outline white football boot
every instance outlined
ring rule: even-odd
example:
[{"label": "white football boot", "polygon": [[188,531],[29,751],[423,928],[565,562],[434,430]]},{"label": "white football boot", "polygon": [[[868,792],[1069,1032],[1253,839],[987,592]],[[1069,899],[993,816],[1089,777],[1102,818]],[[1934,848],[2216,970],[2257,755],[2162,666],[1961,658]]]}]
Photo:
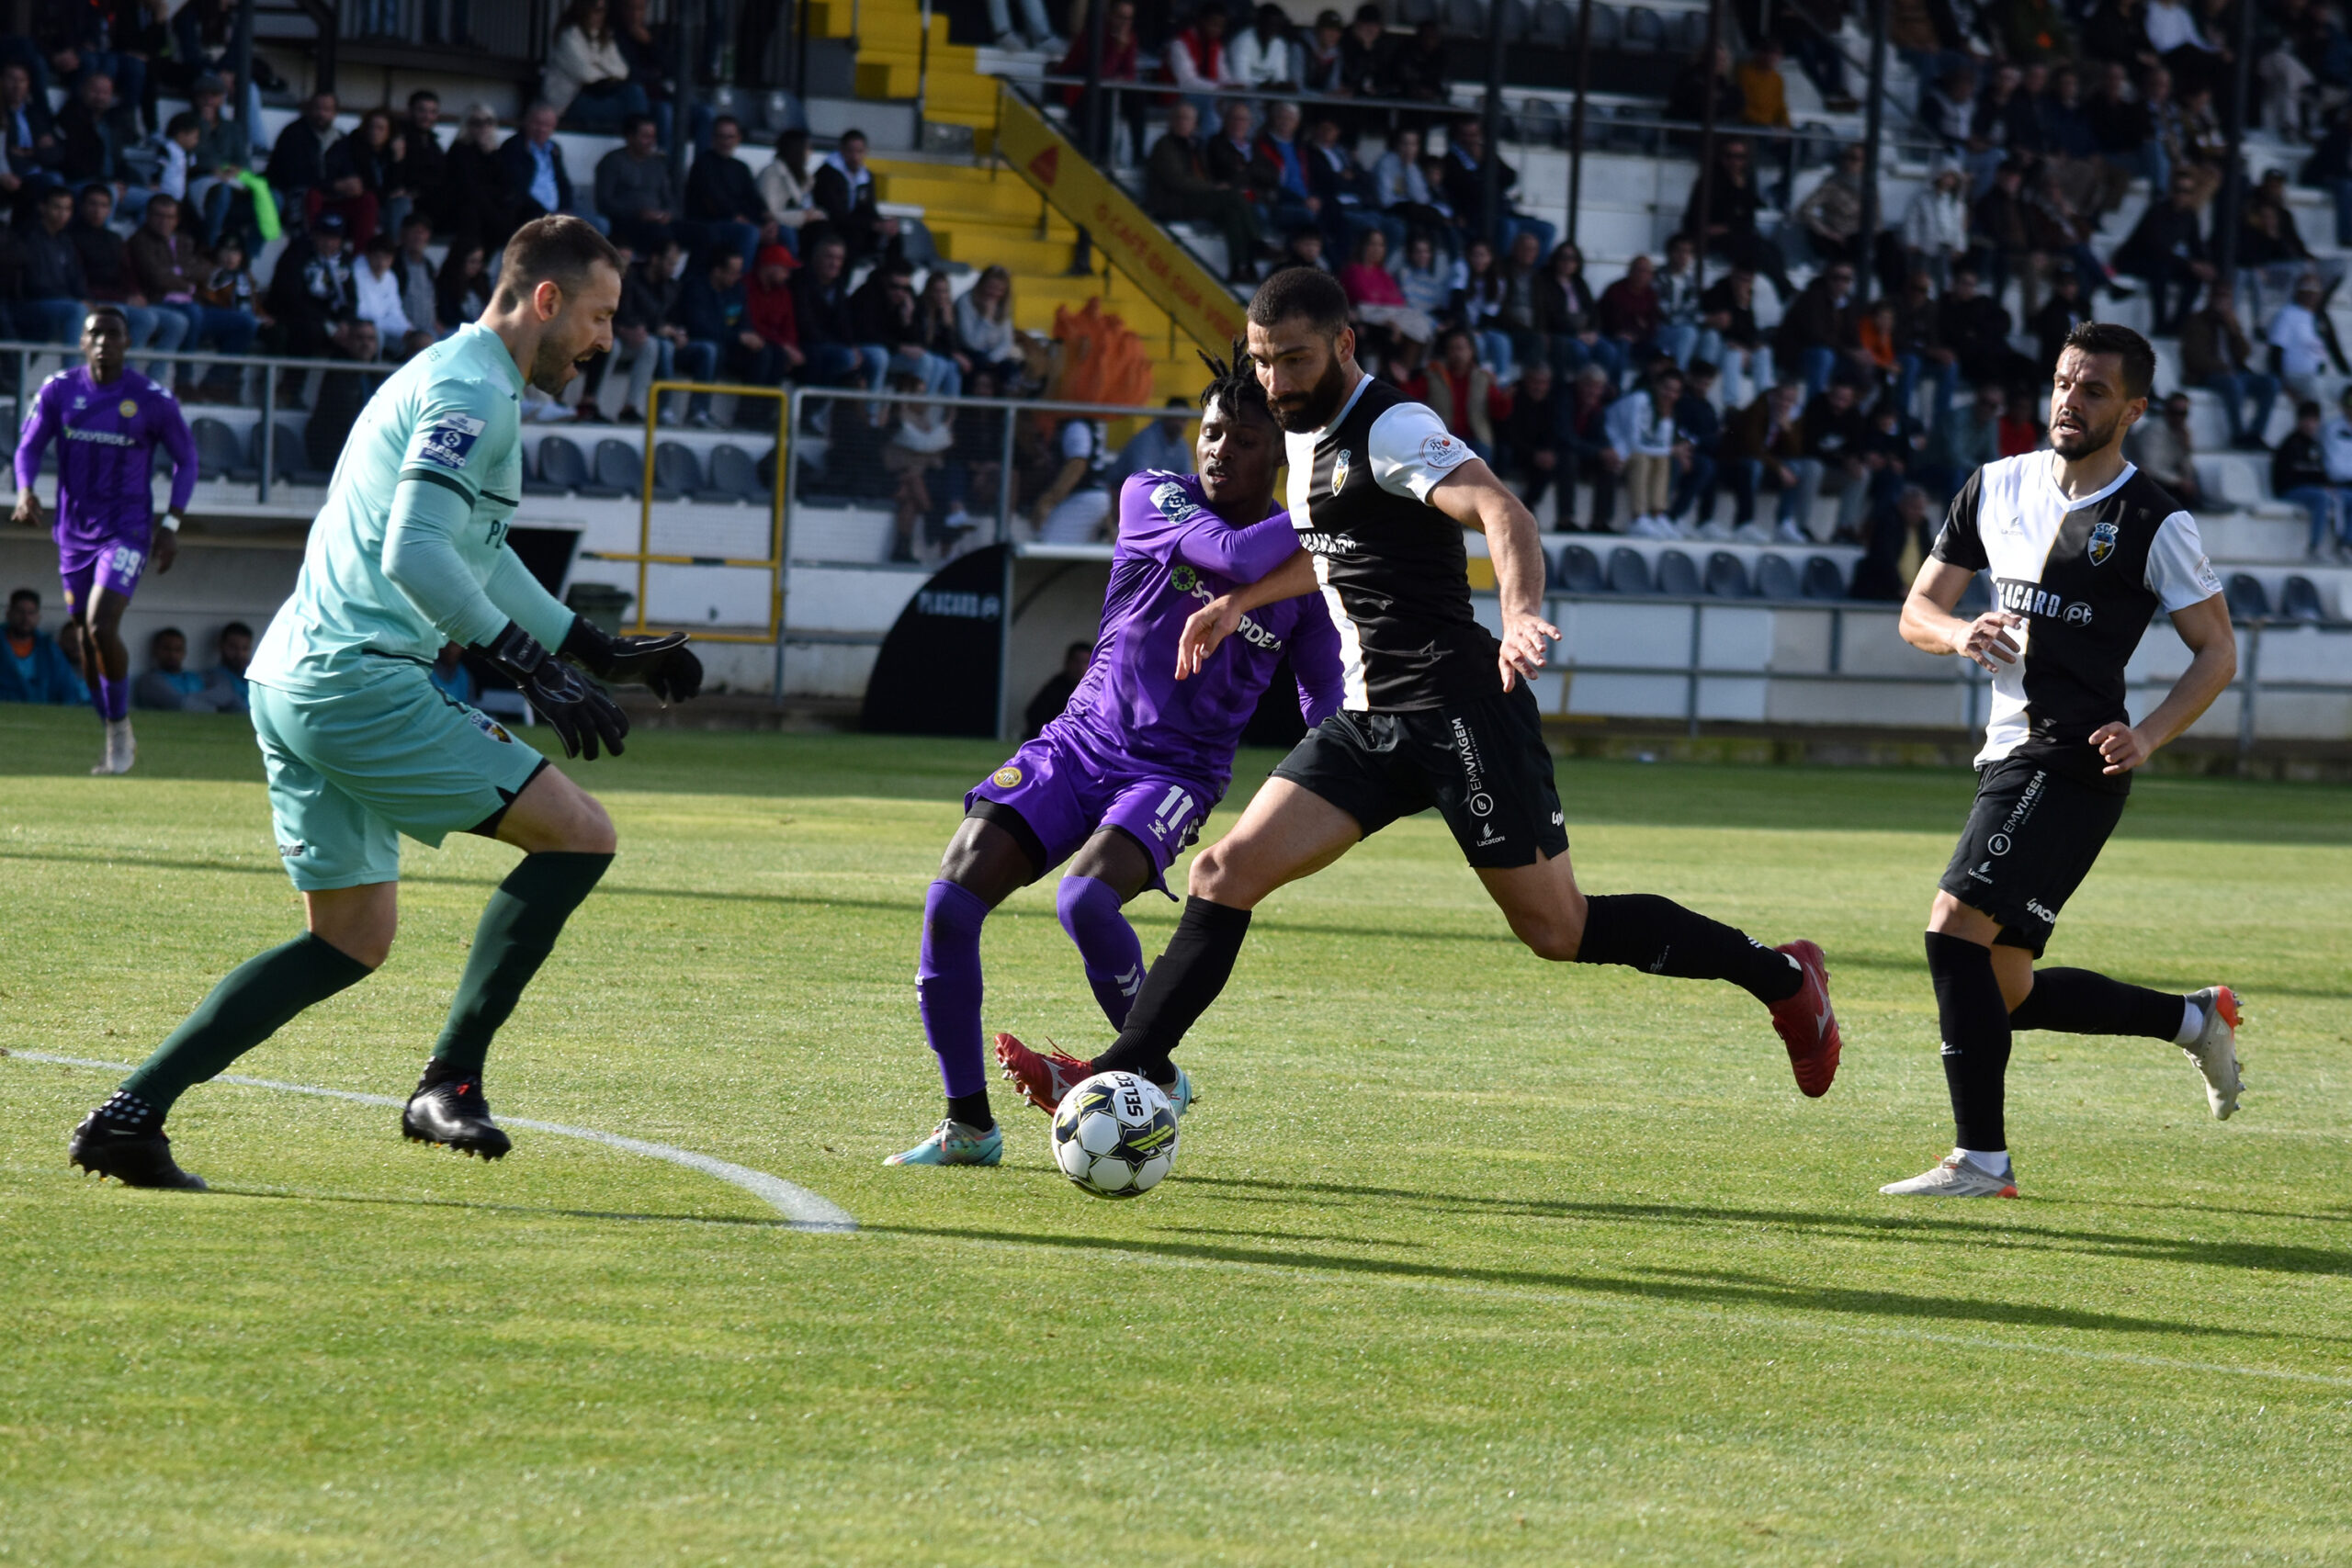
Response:
[{"label": "white football boot", "polygon": [[2236,1111],[2243,1086],[2234,1047],[2234,1033],[2239,1021],[2238,1003],[2231,987],[2215,985],[2190,994],[2187,1000],[2203,1010],[2204,1021],[2196,1040],[2181,1048],[2203,1077],[2211,1113],[2216,1120],[2226,1120]]},{"label": "white football boot", "polygon": [[1960,1198],[1988,1197],[2018,1198],[2014,1170],[1998,1175],[1986,1171],[1956,1150],[1937,1166],[1913,1179],[1883,1185],[1879,1190],[1883,1195],[1951,1197]]},{"label": "white football boot", "polygon": [[119,775],[130,772],[135,761],[136,744],[128,717],[119,720],[107,720],[104,725],[104,747],[101,761],[90,770],[92,775]]}]

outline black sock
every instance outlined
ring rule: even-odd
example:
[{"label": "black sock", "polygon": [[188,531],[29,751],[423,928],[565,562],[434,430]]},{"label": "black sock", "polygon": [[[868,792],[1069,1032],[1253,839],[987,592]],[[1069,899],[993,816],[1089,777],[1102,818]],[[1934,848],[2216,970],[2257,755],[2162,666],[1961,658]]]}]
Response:
[{"label": "black sock", "polygon": [[1132,1071],[1153,1077],[1155,1068],[1174,1081],[1169,1055],[1227,984],[1249,927],[1251,912],[1190,897],[1164,953],[1149,964],[1140,991],[1116,1042],[1092,1062],[1093,1071]]},{"label": "black sock", "polygon": [[2011,1027],[2084,1034],[2142,1036],[2170,1042],[2177,1038],[2185,1015],[2182,996],[2131,985],[2091,971],[2068,967],[2036,970],[2033,989],[2011,1015]]},{"label": "black sock", "polygon": [[1634,894],[1589,897],[1585,930],[1577,956],[1577,962],[1620,964],[1674,977],[1727,980],[1747,989],[1767,1006],[1794,995],[1804,983],[1804,973],[1792,958],[1761,944],[1735,929],[1697,914],[1660,896]]},{"label": "black sock", "polygon": [[1925,939],[1927,959],[1939,1005],[1942,1061],[1953,1110],[1958,1147],[1988,1152],[2005,1150],[2004,1079],[2012,1040],[2010,1018],[1986,946],[1939,932],[1928,932]]},{"label": "black sock", "polygon": [[433,1057],[456,1077],[479,1074],[492,1039],[516,1005],[525,987],[548,956],[569,916],[588,895],[615,858],[609,854],[547,851],[524,856],[492,896],[480,920],[470,953]]},{"label": "black sock", "polygon": [[417,1092],[422,1092],[443,1084],[470,1081],[480,1084],[482,1070],[479,1065],[464,1066],[446,1058],[436,1056],[428,1059],[417,1086]]},{"label": "black sock", "polygon": [[159,1121],[189,1086],[212,1078],[306,1009],[366,978],[370,969],[312,933],[255,956],[223,978],[205,999],[121,1086],[124,1091],[153,1109]]},{"label": "black sock", "polygon": [[995,1125],[987,1090],[984,1087],[971,1094],[947,1097],[947,1112],[950,1117],[978,1131],[985,1133]]}]

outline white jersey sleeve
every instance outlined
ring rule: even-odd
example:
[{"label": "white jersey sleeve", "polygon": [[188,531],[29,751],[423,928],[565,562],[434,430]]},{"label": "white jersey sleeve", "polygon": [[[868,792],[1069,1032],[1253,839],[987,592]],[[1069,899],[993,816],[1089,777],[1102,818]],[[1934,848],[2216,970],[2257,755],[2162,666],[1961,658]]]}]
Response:
[{"label": "white jersey sleeve", "polygon": [[1433,411],[1424,403],[1402,401],[1380,415],[1370,427],[1367,457],[1375,483],[1389,492],[1426,502],[1430,491],[1464,462],[1475,456],[1466,443],[1451,434]]},{"label": "white jersey sleeve", "polygon": [[2222,592],[2222,586],[2204,552],[2196,522],[2188,511],[2175,512],[2163,522],[2148,551],[2145,584],[2158,598],[2166,615],[2177,612]]}]

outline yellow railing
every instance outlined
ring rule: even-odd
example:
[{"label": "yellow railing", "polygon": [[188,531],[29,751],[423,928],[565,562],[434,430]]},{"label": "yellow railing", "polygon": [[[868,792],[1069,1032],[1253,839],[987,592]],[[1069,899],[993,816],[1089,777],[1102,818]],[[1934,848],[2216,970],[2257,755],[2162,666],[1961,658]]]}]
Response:
[{"label": "yellow railing", "polygon": [[[582,552],[588,558],[634,564],[637,571],[635,622],[628,630],[639,635],[672,629],[690,632],[701,641],[774,645],[781,636],[785,618],[786,574],[786,443],[788,434],[790,388],[657,380],[647,401],[639,547],[635,552]],[[775,400],[778,405],[768,555],[756,558],[653,552],[651,547],[659,412],[664,393],[724,395]],[[771,575],[768,624],[765,633],[717,631],[695,627],[660,628],[647,620],[648,577],[654,564],[767,570]]]}]

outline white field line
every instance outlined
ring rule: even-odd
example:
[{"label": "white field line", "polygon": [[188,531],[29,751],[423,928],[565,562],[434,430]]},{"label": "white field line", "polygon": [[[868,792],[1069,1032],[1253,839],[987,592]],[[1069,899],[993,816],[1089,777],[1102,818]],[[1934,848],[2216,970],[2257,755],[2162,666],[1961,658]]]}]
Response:
[{"label": "white field line", "polygon": [[[758,1197],[786,1217],[794,1230],[846,1235],[858,1229],[853,1215],[823,1197],[775,1176],[684,1149],[601,1131],[515,1117],[500,1117],[500,1125],[583,1140],[628,1153],[668,1162],[727,1181]],[[213,1081],[395,1109],[406,1104],[401,1098],[223,1074]],[[21,1051],[8,1054],[17,1060],[117,1071],[130,1071],[129,1064]]]}]

